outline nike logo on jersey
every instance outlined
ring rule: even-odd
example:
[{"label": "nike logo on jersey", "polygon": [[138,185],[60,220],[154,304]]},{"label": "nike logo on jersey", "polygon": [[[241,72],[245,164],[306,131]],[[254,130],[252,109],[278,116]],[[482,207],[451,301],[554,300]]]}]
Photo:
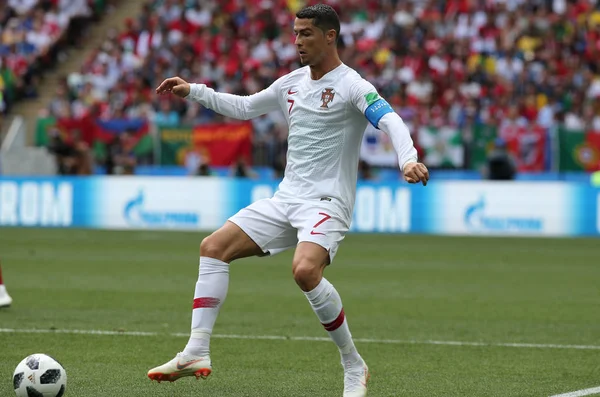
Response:
[{"label": "nike logo on jersey", "polygon": [[288,95],[292,95],[297,93],[299,91],[292,91],[292,89],[289,89],[288,91]]},{"label": "nike logo on jersey", "polygon": [[178,370],[182,370],[196,363],[203,361],[203,359],[197,359],[199,360],[194,360],[187,362],[184,364],[180,364],[179,361],[177,362],[176,366]]},{"label": "nike logo on jersey", "polygon": [[315,232],[314,230],[309,234],[314,235],[325,235],[325,233]]}]

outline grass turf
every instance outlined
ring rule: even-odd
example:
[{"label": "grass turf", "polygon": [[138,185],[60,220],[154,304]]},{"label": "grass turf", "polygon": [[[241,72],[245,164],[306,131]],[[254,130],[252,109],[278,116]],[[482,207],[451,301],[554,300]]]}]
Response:
[{"label": "grass turf", "polygon": [[[183,379],[171,384],[155,384],[146,379],[146,370],[169,359],[184,346],[186,338],[168,335],[174,332],[188,333],[194,284],[197,276],[199,233],[128,232],[44,229],[0,229],[0,257],[7,287],[15,302],[11,308],[0,310],[0,328],[149,331],[157,336],[127,336],[9,333],[0,334],[0,396],[12,396],[12,370],[23,357],[37,351],[55,356],[67,369],[69,380],[66,396],[341,396],[342,374],[336,349],[332,343],[289,340],[212,339],[213,375],[206,381]],[[510,239],[384,235],[349,235],[326,275],[340,292],[353,334],[357,338],[481,342],[512,342],[544,344],[600,345],[600,269],[599,265],[600,241],[596,239]],[[369,396],[546,396],[600,385],[600,350],[416,344],[357,343],[372,371]],[[327,336],[291,276],[291,252],[268,258],[249,258],[232,264],[230,291],[216,326],[216,334],[307,336]]]}]

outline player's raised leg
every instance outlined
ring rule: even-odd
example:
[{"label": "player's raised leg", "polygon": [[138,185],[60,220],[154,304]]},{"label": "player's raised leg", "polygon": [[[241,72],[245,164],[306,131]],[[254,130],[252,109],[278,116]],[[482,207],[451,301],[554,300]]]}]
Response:
[{"label": "player's raised leg", "polygon": [[8,293],[4,284],[3,285],[2,270],[0,265],[0,308],[3,307],[9,307],[12,303],[12,299]]},{"label": "player's raised leg", "polygon": [[173,359],[161,366],[152,369],[147,373],[150,379],[159,381],[173,381],[186,376],[207,377],[212,372],[209,347],[211,334],[220,308],[226,298],[229,282],[229,263],[233,260],[262,254],[263,250],[239,227],[233,223],[227,222],[224,226],[203,240],[200,246],[200,255],[199,276],[195,289],[192,317],[192,328],[190,338],[184,350]]},{"label": "player's raised leg", "polygon": [[298,245],[293,262],[293,273],[295,281],[304,292],[313,309],[323,326],[339,349],[344,370],[344,397],[359,397],[366,396],[367,391],[368,369],[366,364],[357,351],[352,338],[339,293],[329,281],[323,277],[324,268],[330,262],[330,252],[317,243],[304,241]]}]

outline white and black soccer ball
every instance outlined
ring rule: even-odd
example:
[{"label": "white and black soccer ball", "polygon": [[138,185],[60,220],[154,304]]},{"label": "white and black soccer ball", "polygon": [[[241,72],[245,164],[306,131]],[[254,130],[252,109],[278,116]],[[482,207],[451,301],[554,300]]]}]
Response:
[{"label": "white and black soccer ball", "polygon": [[14,373],[13,380],[14,390],[17,397],[62,397],[66,391],[67,375],[62,365],[50,356],[43,354],[32,354],[21,361],[17,366]]}]

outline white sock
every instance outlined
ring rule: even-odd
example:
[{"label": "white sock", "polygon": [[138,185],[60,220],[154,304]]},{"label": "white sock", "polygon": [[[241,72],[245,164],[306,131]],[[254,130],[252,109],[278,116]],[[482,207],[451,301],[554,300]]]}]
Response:
[{"label": "white sock", "polygon": [[337,291],[329,281],[323,278],[317,287],[305,294],[318,318],[332,339],[338,347],[341,355],[343,364],[346,366],[356,364],[361,362],[361,358],[357,351],[352,338],[344,312],[340,296]]},{"label": "white sock", "polygon": [[184,354],[199,356],[205,356],[209,354],[210,337],[220,308],[226,297],[228,289],[229,277],[229,264],[216,259],[205,257],[200,257],[199,276],[195,290],[192,317],[190,338],[184,350]]}]

